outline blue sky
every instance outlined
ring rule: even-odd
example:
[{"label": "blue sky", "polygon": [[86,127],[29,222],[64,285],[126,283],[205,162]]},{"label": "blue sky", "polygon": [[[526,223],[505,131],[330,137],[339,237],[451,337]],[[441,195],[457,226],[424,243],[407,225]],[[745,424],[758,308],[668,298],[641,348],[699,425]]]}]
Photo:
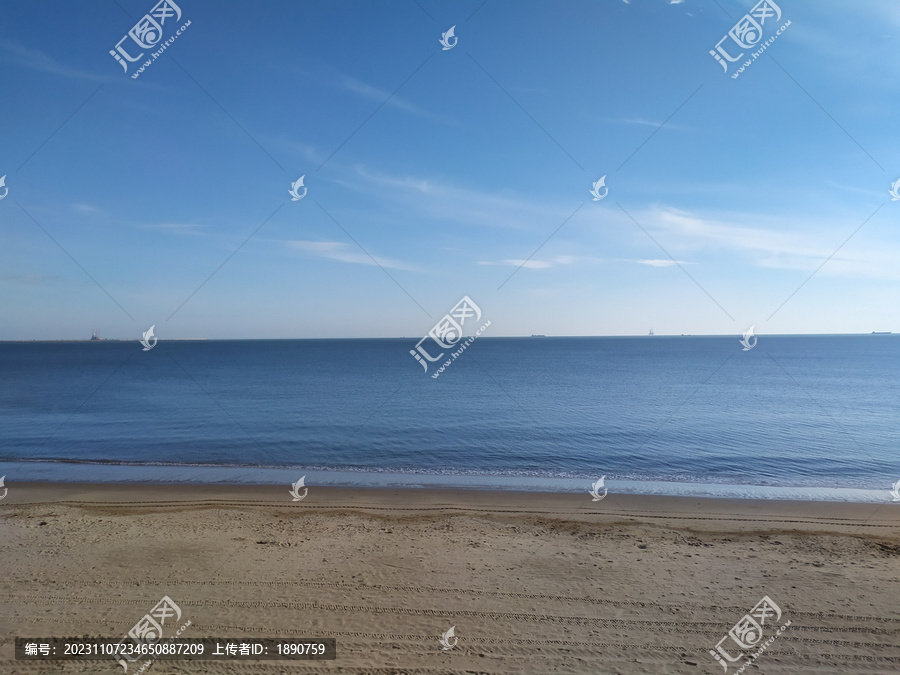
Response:
[{"label": "blue sky", "polygon": [[[708,54],[754,2],[645,0],[589,2],[221,2],[179,1],[182,17],[164,24],[164,41],[189,20],[191,25],[135,80],[108,53],[154,2],[6,3],[0,33],[0,170],[9,192],[0,202],[0,339],[85,338],[94,328],[107,338],[136,338],[153,323],[158,337],[277,338],[421,336],[464,295],[470,295],[492,322],[487,336],[528,335],[696,334],[789,333],[900,331],[900,204],[888,192],[900,175],[900,83],[894,73],[900,6],[891,2],[780,2],[781,21],[765,23],[763,40],[789,19],[791,25],[735,80]],[[604,174],[609,194],[594,202],[588,190]],[[303,174],[308,193],[292,202],[288,189]],[[444,51],[438,39],[454,24],[458,44]]]}]

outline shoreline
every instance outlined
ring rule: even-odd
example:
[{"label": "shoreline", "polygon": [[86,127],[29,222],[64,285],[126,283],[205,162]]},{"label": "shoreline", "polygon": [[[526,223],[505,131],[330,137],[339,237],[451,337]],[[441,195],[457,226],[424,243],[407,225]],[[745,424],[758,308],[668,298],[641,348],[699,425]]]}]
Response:
[{"label": "shoreline", "polygon": [[[601,475],[575,477],[531,475],[527,474],[430,473],[426,471],[343,469],[313,467],[267,467],[201,464],[131,463],[78,460],[17,460],[0,462],[0,476],[6,476],[7,485],[43,482],[124,485],[209,485],[260,486],[290,485],[304,474],[308,485],[362,489],[451,489],[485,491],[573,494],[587,494],[590,486]],[[817,479],[825,485],[764,485],[701,481],[689,476],[677,480],[621,478],[607,476],[605,485],[610,494],[746,499],[766,501],[782,500],[849,503],[890,504],[892,500],[890,480],[885,477],[883,486],[877,487],[873,479],[866,480],[862,486],[852,484],[835,487],[836,480]]]},{"label": "shoreline", "polygon": [[248,485],[224,484],[94,483],[34,481],[6,485],[10,492],[0,502],[0,508],[60,503],[89,506],[94,504],[148,506],[159,504],[227,504],[279,508],[316,509],[336,507],[388,511],[409,509],[488,511],[498,509],[530,514],[559,515],[568,518],[616,517],[665,519],[670,518],[703,521],[743,514],[772,521],[790,520],[799,526],[818,522],[853,527],[885,529],[900,537],[900,503],[826,502],[811,500],[787,500],[609,493],[600,501],[593,501],[589,493],[538,492],[528,491],[473,489],[454,487],[343,487],[306,485],[309,491],[303,499],[294,502],[288,485],[276,484]]}]

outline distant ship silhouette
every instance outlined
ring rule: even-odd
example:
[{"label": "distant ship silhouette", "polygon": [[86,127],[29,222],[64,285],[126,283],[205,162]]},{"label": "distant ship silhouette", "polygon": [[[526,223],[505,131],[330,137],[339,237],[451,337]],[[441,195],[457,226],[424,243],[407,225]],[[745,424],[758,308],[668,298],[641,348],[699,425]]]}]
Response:
[{"label": "distant ship silhouette", "polygon": [[102,336],[101,338],[97,333],[95,329],[92,333],[91,341],[98,341],[102,340]]}]

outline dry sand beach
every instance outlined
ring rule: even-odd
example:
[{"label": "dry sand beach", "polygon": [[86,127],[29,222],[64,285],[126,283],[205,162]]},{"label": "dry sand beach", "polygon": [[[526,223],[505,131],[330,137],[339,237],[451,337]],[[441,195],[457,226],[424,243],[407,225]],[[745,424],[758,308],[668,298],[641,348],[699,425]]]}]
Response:
[{"label": "dry sand beach", "polygon": [[[191,623],[183,637],[335,637],[336,661],[156,662],[152,673],[722,673],[709,651],[764,596],[771,597],[791,624],[753,664],[763,673],[900,673],[900,505],[724,500],[610,495],[596,503],[589,496],[444,490],[364,490],[312,488],[304,501],[292,502],[286,486],[237,487],[14,484],[0,506],[0,538],[3,563],[0,662],[1,673],[122,673],[115,661],[33,663],[13,660],[13,638],[75,635],[119,638],[165,594],[178,604]],[[445,652],[438,639],[453,625],[459,643]]]}]

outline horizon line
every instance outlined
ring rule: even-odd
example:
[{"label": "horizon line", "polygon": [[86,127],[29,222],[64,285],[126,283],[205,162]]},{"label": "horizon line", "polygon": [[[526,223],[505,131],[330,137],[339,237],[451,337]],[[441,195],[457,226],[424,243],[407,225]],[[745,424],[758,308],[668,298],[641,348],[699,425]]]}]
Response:
[{"label": "horizon line", "polygon": [[[656,333],[652,335],[643,334],[572,335],[548,335],[544,334],[493,336],[477,336],[481,339],[567,339],[590,338],[639,338],[696,337],[733,337],[742,333],[711,334],[713,333],[681,334]],[[173,341],[263,341],[336,340],[404,340],[415,339],[419,336],[392,336],[388,337],[287,337],[283,338],[269,337],[231,338],[183,337],[158,338],[158,342]],[[47,343],[72,342],[140,342],[139,338],[103,338],[99,339],[69,338],[27,338],[23,339],[0,339],[0,343],[32,343],[36,342]],[[807,337],[893,335],[900,335],[891,331],[873,331],[864,333],[851,332],[841,333],[764,333],[763,336],[772,337]]]}]

